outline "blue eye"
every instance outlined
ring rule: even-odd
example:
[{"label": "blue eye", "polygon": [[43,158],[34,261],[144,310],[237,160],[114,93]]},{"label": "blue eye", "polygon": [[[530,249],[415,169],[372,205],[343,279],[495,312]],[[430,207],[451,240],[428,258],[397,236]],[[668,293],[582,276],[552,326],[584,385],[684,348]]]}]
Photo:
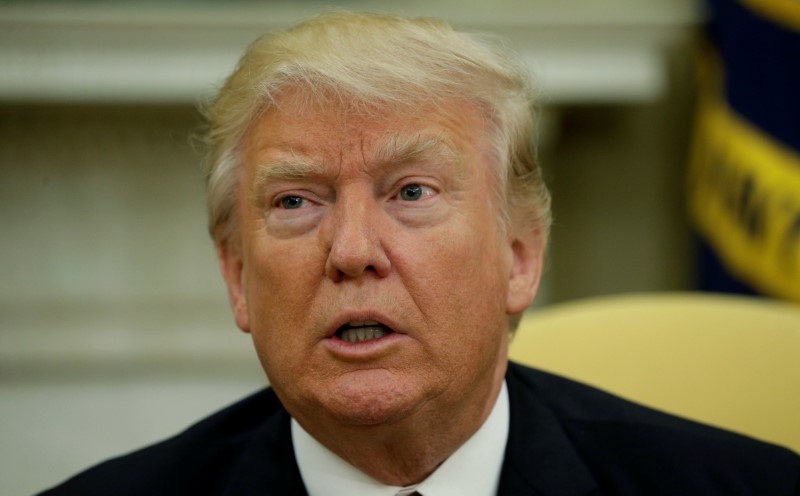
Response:
[{"label": "blue eye", "polygon": [[412,184],[404,186],[401,190],[399,194],[400,198],[406,201],[416,201],[422,198],[424,193],[423,186],[416,184]]},{"label": "blue eye", "polygon": [[305,200],[299,196],[287,196],[280,199],[279,203],[282,208],[287,209],[296,209],[300,208],[303,204]]}]

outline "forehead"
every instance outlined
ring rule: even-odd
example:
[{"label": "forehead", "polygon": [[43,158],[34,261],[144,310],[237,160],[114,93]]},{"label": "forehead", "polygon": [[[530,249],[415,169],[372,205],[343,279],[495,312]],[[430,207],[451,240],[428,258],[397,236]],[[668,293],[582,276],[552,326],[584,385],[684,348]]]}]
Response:
[{"label": "forehead", "polygon": [[413,160],[416,155],[445,159],[469,157],[476,160],[489,160],[490,140],[483,113],[477,104],[461,99],[416,104],[368,105],[345,98],[315,99],[298,90],[282,94],[251,126],[245,138],[246,162],[265,160],[273,155],[286,155],[312,157],[324,163],[357,157],[365,163],[371,163]]}]

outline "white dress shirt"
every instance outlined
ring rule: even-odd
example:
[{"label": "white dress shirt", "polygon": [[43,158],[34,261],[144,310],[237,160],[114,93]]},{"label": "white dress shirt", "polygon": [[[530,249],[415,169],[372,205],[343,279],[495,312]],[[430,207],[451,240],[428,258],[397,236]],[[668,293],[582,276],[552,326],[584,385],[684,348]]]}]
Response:
[{"label": "white dress shirt", "polygon": [[313,438],[292,418],[291,431],[295,454],[302,478],[310,496],[403,496],[417,491],[424,496],[496,496],[509,428],[509,404],[505,381],[495,404],[489,416],[479,430],[446,460],[424,481],[414,486],[404,487],[388,486],[371,478],[333,453]]}]

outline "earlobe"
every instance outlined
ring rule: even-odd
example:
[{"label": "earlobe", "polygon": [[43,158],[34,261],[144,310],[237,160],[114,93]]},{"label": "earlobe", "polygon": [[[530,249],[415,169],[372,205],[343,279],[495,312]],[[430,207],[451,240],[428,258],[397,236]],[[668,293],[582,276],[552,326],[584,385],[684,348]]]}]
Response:
[{"label": "earlobe", "polygon": [[544,242],[538,232],[526,239],[516,238],[511,242],[512,262],[509,278],[509,285],[507,299],[507,314],[514,315],[523,312],[533,301],[537,293],[542,274],[544,255]]},{"label": "earlobe", "polygon": [[238,241],[228,238],[224,238],[216,242],[216,250],[221,272],[226,284],[230,303],[235,319],[237,325],[243,332],[249,332],[250,330],[246,296],[244,289],[243,272],[243,260],[241,254],[241,249]]}]

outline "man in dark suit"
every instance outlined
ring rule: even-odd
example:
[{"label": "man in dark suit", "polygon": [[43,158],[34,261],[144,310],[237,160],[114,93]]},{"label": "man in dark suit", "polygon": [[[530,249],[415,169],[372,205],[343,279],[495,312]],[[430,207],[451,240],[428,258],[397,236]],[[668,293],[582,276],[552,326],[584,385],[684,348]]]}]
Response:
[{"label": "man in dark suit", "polygon": [[520,64],[497,46],[433,20],[333,13],[259,39],[251,46],[209,110],[209,221],[237,325],[250,335],[272,387],[213,416],[172,439],[93,468],[46,494],[404,495],[753,494],[798,494],[800,459],[789,451],[655,412],[570,381],[507,363],[508,338],[537,291],[550,221],[549,199],[531,144],[533,90]]}]

